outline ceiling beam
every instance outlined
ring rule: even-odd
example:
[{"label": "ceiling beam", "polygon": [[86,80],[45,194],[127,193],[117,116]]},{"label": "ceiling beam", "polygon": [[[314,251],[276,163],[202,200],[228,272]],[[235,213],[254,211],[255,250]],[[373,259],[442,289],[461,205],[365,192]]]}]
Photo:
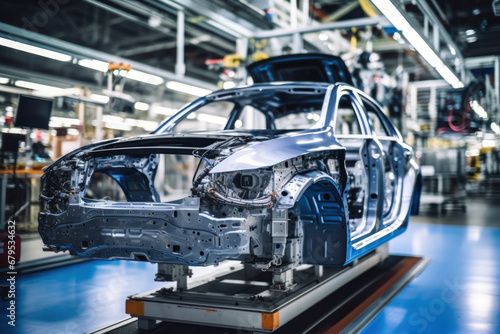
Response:
[{"label": "ceiling beam", "polygon": [[341,21],[337,22],[320,24],[321,25],[308,26],[300,28],[292,29],[277,29],[266,31],[262,31],[254,33],[251,37],[260,39],[269,38],[289,36],[296,34],[303,34],[316,32],[324,30],[330,30],[358,28],[369,26],[380,25],[385,26],[390,25],[389,21],[384,17],[378,16],[380,17],[364,18],[354,19]]}]

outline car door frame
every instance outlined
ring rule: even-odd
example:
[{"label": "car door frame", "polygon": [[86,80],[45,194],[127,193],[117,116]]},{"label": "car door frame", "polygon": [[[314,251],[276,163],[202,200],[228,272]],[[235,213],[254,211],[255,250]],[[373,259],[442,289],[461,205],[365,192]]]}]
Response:
[{"label": "car door frame", "polygon": [[[368,189],[366,199],[366,209],[363,213],[363,217],[366,221],[365,227],[363,233],[352,238],[352,242],[361,240],[380,230],[382,225],[383,203],[383,187],[384,183],[383,174],[383,148],[379,141],[374,137],[369,122],[368,116],[359,96],[360,91],[354,87],[341,85],[336,85],[333,96],[336,110],[341,98],[347,96],[350,101],[361,128],[362,135],[335,135],[337,139],[348,138],[357,139],[364,139],[364,144],[361,157],[365,165],[368,183]],[[334,130],[337,120],[335,111],[332,111],[331,118],[331,125]]]}]

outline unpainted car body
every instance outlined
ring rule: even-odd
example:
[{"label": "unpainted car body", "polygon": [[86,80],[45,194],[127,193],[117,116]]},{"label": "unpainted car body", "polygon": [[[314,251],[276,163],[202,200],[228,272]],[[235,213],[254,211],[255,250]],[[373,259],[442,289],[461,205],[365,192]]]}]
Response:
[{"label": "unpainted car body", "polygon": [[[266,268],[286,263],[295,264],[344,265],[367,253],[404,231],[407,225],[418,172],[411,147],[403,143],[402,137],[376,104],[362,92],[346,84],[297,83],[263,84],[215,92],[194,102],[167,121],[153,134],[137,138],[115,139],[83,147],[61,158],[44,170],[41,198],[47,202],[46,211],[39,214],[39,231],[47,248],[55,251],[66,250],[84,257],[103,259],[124,259],[197,266],[213,265],[227,259],[236,259]],[[192,194],[178,201],[162,202],[154,184],[160,154],[194,155],[203,166],[194,177]],[[188,133],[175,133],[176,127],[201,108],[220,101],[235,103],[223,130]],[[121,186],[127,201],[96,200],[88,198],[87,193],[93,174],[97,172],[111,177]],[[244,106],[262,113],[265,120],[261,129],[236,129]],[[275,129],[277,119],[305,114],[311,125],[304,129]]]},{"label": "unpainted car body", "polygon": [[[59,159],[44,170],[41,198],[46,201],[46,210],[39,214],[39,231],[47,249],[55,251],[66,250],[84,257],[103,259],[124,259],[199,266],[214,265],[226,259],[235,259],[263,268],[306,264],[342,266],[368,253],[405,230],[413,201],[419,202],[419,173],[411,147],[405,144],[400,134],[372,99],[349,84],[332,82],[345,81],[352,84],[348,71],[339,57],[309,54],[278,57],[250,65],[249,70],[257,85],[215,92],[188,105],[160,126],[153,134],[136,138],[115,139],[83,147]],[[165,190],[173,180],[165,180],[162,164],[184,165],[182,157],[196,158],[199,162],[192,178],[191,194],[176,200],[165,199]],[[104,176],[118,183],[122,199],[103,196],[98,180]],[[192,118],[221,124],[223,128],[192,129]],[[280,80],[314,80],[328,83],[267,82]],[[156,184],[155,179],[159,167],[162,171]]]}]

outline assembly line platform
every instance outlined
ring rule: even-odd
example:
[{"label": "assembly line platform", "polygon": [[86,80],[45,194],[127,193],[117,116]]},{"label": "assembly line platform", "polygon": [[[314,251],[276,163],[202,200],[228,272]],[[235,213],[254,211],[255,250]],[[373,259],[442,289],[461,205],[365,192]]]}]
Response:
[{"label": "assembly line platform", "polygon": [[429,263],[425,258],[389,255],[385,246],[358,261],[343,268],[303,266],[294,269],[294,285],[292,289],[284,291],[270,287],[271,273],[251,268],[245,268],[216,277],[209,281],[182,291],[163,288],[131,296],[126,300],[126,311],[133,316],[90,333],[159,333],[168,332],[197,333],[237,333],[246,332],[263,333],[320,332],[333,330],[333,332],[347,332],[358,331],[368,324],[399,291]]}]

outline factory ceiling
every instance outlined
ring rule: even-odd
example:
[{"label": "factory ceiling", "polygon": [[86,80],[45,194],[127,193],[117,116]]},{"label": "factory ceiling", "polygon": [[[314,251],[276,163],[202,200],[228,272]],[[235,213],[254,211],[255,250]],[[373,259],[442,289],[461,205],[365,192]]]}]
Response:
[{"label": "factory ceiling", "polygon": [[[37,1],[23,0],[13,1],[1,0],[0,22],[8,27],[21,28],[27,31],[70,43],[75,46],[74,52],[78,55],[80,47],[95,50],[173,73],[176,73],[177,31],[177,11],[182,10],[185,16],[185,76],[215,85],[220,78],[220,71],[209,69],[206,64],[207,60],[221,59],[227,55],[236,53],[236,42],[238,38],[251,36],[255,32],[279,28],[276,13],[272,20],[258,4],[267,1],[224,0],[206,1],[143,0],[135,1],[103,0],[55,0]],[[429,6],[465,57],[500,55],[500,43],[493,43],[500,31],[500,16],[495,16],[491,0],[454,1],[450,0],[427,0]],[[105,87],[105,73],[79,66],[77,62],[60,62],[7,48],[1,47],[0,58],[0,74],[17,80],[30,77],[49,82],[63,81],[99,89]],[[394,41],[389,30],[374,26],[371,30],[374,51],[379,52],[388,73],[392,73],[400,64],[415,74],[417,79],[432,79],[438,76],[409,48]],[[368,17],[358,1],[338,0],[310,0],[308,13],[311,18],[320,23],[357,19]],[[353,35],[359,40],[358,46],[363,47],[364,32],[344,28],[338,35],[349,44]],[[150,95],[154,87],[137,82],[127,83],[129,90],[140,95]],[[422,24],[425,20],[412,1],[403,1],[407,12]],[[315,43],[308,39],[303,46],[307,51],[324,52],[329,50],[319,42]],[[162,99],[164,89],[155,89],[155,94]],[[275,4],[288,2],[275,0]],[[4,38],[10,34],[4,31]],[[300,6],[304,1],[297,1]]]}]

